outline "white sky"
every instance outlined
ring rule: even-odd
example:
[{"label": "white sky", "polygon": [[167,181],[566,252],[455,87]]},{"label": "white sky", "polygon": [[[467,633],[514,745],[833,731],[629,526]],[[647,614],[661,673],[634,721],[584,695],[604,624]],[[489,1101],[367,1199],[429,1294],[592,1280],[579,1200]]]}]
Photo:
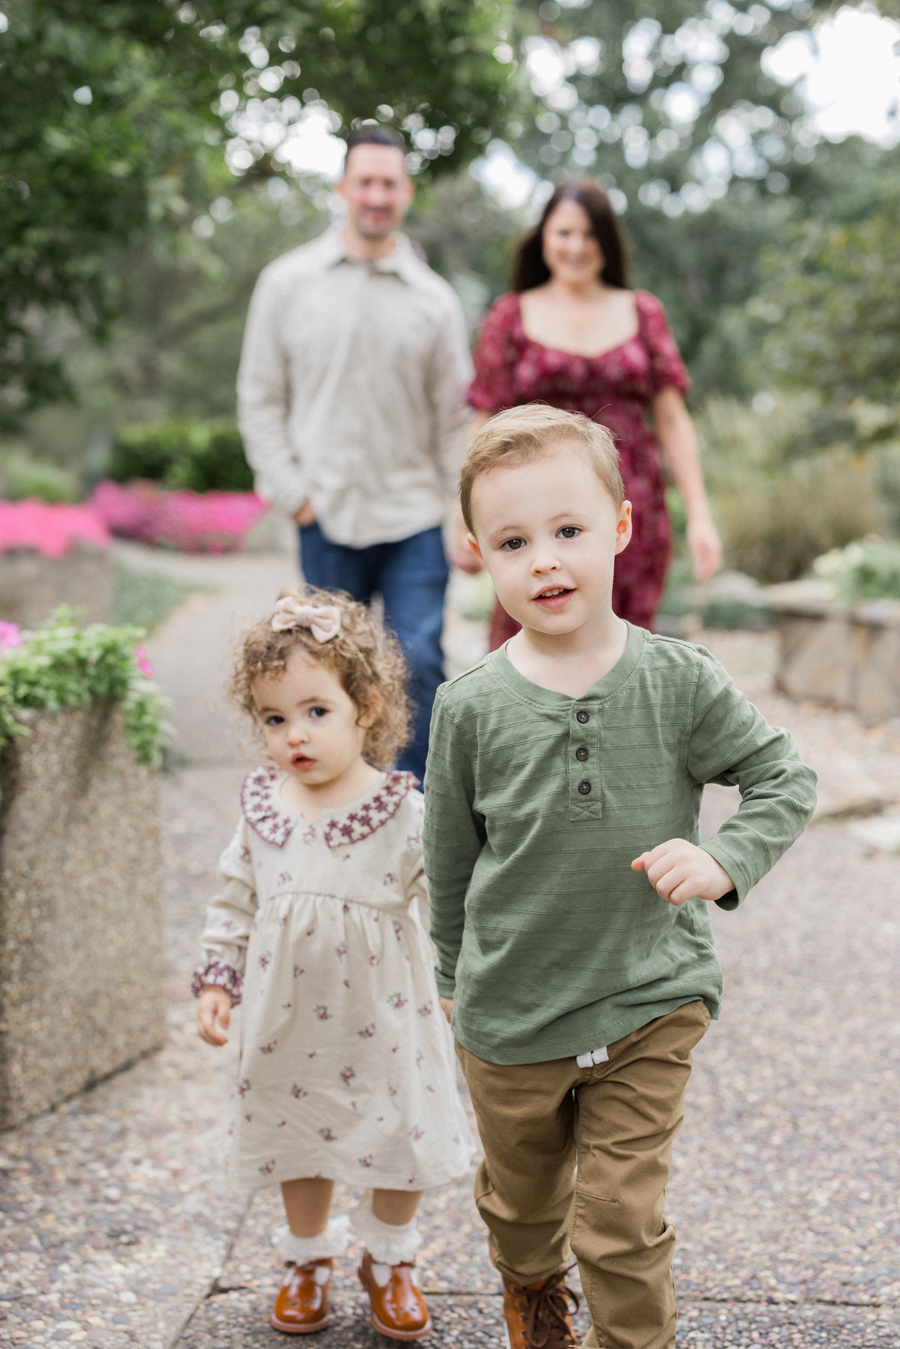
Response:
[{"label": "white sky", "polygon": [[900,138],[897,109],[900,98],[900,24],[864,8],[845,7],[816,26],[814,32],[790,34],[763,59],[763,67],[773,77],[786,83],[803,76],[798,92],[813,112],[812,123],[822,135],[836,138],[855,132],[884,145],[894,145]]},{"label": "white sky", "polygon": [[[785,83],[801,78],[798,92],[810,109],[812,125],[823,135],[833,139],[855,132],[887,146],[900,141],[900,23],[879,16],[866,3],[858,7],[847,6],[818,24],[813,32],[790,34],[762,58],[767,73]],[[277,152],[277,157],[289,162],[296,171],[318,174],[333,182],[340,174],[344,143],[332,134],[325,109],[310,109]],[[496,140],[472,167],[473,176],[503,204],[513,208],[526,203],[539,183],[538,175],[521,163],[508,145]]]}]

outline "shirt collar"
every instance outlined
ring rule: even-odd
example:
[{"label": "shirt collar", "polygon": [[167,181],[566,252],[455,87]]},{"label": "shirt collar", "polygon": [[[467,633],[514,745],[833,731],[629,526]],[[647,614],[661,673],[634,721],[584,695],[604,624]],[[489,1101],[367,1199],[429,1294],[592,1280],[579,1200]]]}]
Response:
[{"label": "shirt collar", "polygon": [[[375,271],[395,274],[408,283],[412,283],[419,260],[408,237],[403,234],[397,234],[395,248],[387,255],[367,264]],[[333,225],[324,235],[327,245],[326,266],[334,266],[343,261],[356,263],[360,260],[350,257],[341,229]]]}]

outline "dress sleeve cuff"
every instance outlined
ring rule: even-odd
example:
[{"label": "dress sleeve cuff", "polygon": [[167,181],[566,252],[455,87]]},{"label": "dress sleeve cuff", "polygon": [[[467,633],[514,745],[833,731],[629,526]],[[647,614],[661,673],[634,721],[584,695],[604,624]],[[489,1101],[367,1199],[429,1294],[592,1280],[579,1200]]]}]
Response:
[{"label": "dress sleeve cuff", "polygon": [[193,973],[191,987],[194,996],[199,997],[206,986],[220,987],[230,995],[233,1005],[237,1005],[242,999],[243,978],[231,966],[217,962],[208,962],[205,967],[198,967]]}]

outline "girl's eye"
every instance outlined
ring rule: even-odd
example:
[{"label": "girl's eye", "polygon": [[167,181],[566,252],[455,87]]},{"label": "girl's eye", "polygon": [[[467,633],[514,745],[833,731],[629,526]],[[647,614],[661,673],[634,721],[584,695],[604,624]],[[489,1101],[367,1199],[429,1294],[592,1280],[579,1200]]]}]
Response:
[{"label": "girl's eye", "polygon": [[574,526],[567,526],[562,528],[558,531],[560,536],[567,539],[571,539],[577,536],[581,532],[579,528]]},{"label": "girl's eye", "polygon": [[501,545],[501,549],[509,551],[516,551],[525,546],[525,541],[520,538],[514,538],[506,541]]},{"label": "girl's eye", "polygon": [[284,724],[284,718],[278,714],[271,714],[265,718],[265,725],[270,726],[278,726]]},{"label": "girl's eye", "polygon": [[310,716],[314,718],[320,718],[327,715],[328,709],[318,706],[310,709]]}]

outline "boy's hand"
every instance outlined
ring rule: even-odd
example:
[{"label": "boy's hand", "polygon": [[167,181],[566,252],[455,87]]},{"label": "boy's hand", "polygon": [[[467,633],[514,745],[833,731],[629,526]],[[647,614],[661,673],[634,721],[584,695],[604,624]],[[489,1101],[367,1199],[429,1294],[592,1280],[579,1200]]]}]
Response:
[{"label": "boy's hand", "polygon": [[631,863],[632,870],[645,872],[649,881],[661,898],[677,907],[693,896],[709,901],[718,900],[735,888],[732,880],[718,862],[703,849],[683,839],[672,839],[643,854]]},{"label": "boy's hand", "polygon": [[441,1008],[445,1015],[448,1022],[450,1022],[453,1006],[453,1000],[439,995],[439,1001]]},{"label": "boy's hand", "polygon": [[230,994],[218,986],[208,985],[202,991],[198,1001],[197,1014],[198,1033],[203,1040],[213,1046],[219,1047],[227,1044],[227,1038],[215,1026],[217,1018],[222,1029],[228,1029],[232,1002]]}]

